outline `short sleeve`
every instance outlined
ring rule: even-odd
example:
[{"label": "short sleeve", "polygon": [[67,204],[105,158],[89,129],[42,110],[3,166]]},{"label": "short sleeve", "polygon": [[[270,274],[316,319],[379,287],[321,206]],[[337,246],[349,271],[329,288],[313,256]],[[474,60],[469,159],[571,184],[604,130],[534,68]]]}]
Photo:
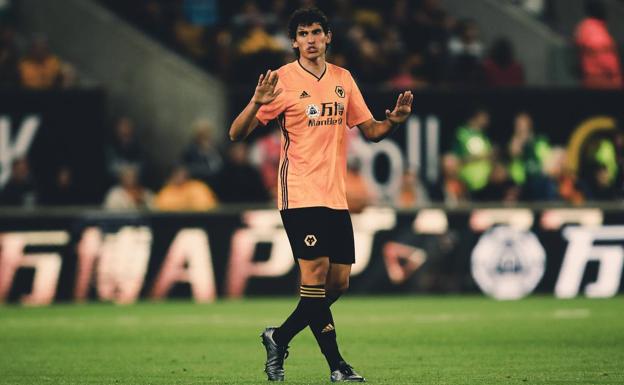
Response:
[{"label": "short sleeve", "polygon": [[351,89],[349,96],[347,111],[347,126],[350,128],[356,126],[373,118],[373,117],[365,102],[361,93],[356,83],[351,75],[349,74],[349,78],[352,84]]},{"label": "short sleeve", "polygon": [[256,114],[256,117],[262,125],[267,125],[268,122],[278,117],[285,109],[286,103],[286,99],[285,95],[286,93],[286,89],[280,78],[276,86],[276,90],[281,89],[283,90],[278,96],[275,100],[268,104],[262,105]]}]

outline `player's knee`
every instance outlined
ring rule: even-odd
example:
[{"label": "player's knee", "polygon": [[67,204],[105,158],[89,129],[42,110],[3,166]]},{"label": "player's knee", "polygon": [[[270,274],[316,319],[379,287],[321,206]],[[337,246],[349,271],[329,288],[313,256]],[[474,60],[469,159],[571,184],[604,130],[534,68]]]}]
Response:
[{"label": "player's knee", "polygon": [[322,266],[316,266],[310,271],[310,276],[313,277],[316,282],[321,283],[325,283],[327,278],[328,269],[326,267]]},{"label": "player's knee", "polygon": [[329,261],[325,258],[313,262],[300,263],[301,273],[301,279],[303,284],[325,284],[327,277],[329,269]]}]

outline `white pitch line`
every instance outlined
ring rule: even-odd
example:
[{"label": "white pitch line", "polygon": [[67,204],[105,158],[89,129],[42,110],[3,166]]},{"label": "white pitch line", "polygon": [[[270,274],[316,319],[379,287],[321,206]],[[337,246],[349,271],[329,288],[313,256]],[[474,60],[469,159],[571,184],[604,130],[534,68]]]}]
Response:
[{"label": "white pitch line", "polygon": [[556,310],[553,314],[553,318],[558,319],[581,319],[590,317],[591,313],[589,309],[582,308],[580,309],[562,309]]}]

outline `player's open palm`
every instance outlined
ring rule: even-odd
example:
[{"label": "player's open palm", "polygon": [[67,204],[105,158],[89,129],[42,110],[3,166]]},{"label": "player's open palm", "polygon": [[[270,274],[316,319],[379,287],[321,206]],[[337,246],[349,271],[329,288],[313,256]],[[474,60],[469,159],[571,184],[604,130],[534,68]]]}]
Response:
[{"label": "player's open palm", "polygon": [[275,90],[278,82],[278,73],[268,70],[266,74],[261,74],[257,85],[255,91],[253,98],[253,102],[260,105],[268,104],[277,98],[278,95],[282,92],[282,88]]},{"label": "player's open palm", "polygon": [[386,109],[386,118],[395,124],[402,123],[406,120],[411,113],[411,108],[413,100],[413,96],[410,90],[403,93],[399,94],[395,107],[392,111]]}]

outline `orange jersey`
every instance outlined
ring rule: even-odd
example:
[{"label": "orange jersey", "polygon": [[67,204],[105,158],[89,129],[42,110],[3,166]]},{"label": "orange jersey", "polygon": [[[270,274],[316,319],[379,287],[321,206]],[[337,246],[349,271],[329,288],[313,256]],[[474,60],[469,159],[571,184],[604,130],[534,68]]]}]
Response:
[{"label": "orange jersey", "polygon": [[372,115],[365,103],[361,93],[350,73],[343,68],[327,63],[325,72],[319,78],[302,67],[297,60],[278,69],[279,79],[276,89],[283,89],[282,93],[271,103],[261,107],[255,117],[264,125],[276,118],[282,132],[280,162],[278,177],[278,206],[280,210],[294,208],[323,206],[335,209],[347,209],[345,181],[346,171],[346,127],[350,128],[372,119]]}]

